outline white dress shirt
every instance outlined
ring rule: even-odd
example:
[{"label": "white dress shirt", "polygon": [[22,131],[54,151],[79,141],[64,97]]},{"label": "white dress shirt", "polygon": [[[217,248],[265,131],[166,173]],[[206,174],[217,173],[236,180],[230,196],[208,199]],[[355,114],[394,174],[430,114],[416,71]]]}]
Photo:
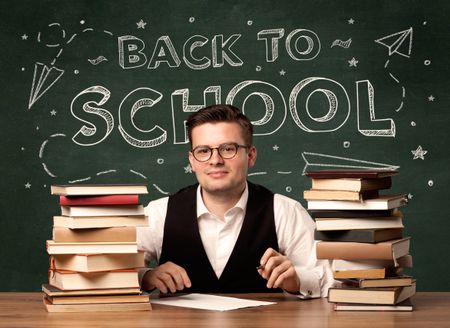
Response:
[{"label": "white dress shirt", "polygon": [[[274,194],[274,219],[279,248],[279,252],[288,257],[293,264],[301,283],[299,293],[301,298],[326,297],[328,289],[333,283],[333,279],[329,261],[325,260],[317,260],[314,236],[314,223],[307,212],[299,202],[280,194]],[[208,211],[202,199],[199,185],[197,192],[197,214],[199,230],[203,245],[208,258],[218,278],[220,277],[230,256],[236,242],[244,220],[248,195],[248,186],[235,206],[226,212],[223,220]],[[153,260],[159,260],[161,254],[165,221],[168,203],[168,196],[150,202],[146,208],[146,214],[149,218],[149,227],[137,227],[137,237],[139,249],[144,250],[147,264]],[[146,270],[141,271],[141,277]]]}]

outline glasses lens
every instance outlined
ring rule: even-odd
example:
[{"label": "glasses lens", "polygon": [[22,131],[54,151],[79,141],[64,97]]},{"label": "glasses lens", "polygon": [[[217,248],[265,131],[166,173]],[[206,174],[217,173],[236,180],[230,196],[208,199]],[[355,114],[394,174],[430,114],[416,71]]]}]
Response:
[{"label": "glasses lens", "polygon": [[224,145],[220,145],[219,150],[220,155],[225,159],[228,159],[232,158],[236,155],[238,147],[236,144],[222,144]]},{"label": "glasses lens", "polygon": [[193,154],[195,158],[199,161],[206,161],[210,158],[212,150],[208,147],[198,147],[193,150]]}]

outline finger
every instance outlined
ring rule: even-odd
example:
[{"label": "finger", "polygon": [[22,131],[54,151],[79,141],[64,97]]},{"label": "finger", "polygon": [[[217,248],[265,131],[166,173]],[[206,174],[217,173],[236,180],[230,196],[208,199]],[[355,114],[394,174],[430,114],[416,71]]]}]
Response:
[{"label": "finger", "polygon": [[191,282],[188,276],[186,271],[181,267],[178,267],[176,271],[172,273],[172,276],[175,282],[177,290],[183,290],[186,286],[187,288],[191,287]]},{"label": "finger", "polygon": [[260,264],[263,266],[265,266],[267,262],[271,257],[279,255],[281,255],[272,248],[268,248],[264,253],[260,260]]},{"label": "finger", "polygon": [[281,263],[287,259],[287,257],[285,256],[280,255],[279,253],[275,252],[278,255],[272,254],[272,255],[267,261],[264,266],[263,270],[261,273],[264,278],[267,279],[270,277],[274,268],[281,264]]},{"label": "finger", "polygon": [[268,288],[278,288],[274,286],[274,285],[277,280],[284,272],[288,270],[291,266],[289,261],[286,261],[282,262],[273,268],[268,278],[267,285]]},{"label": "finger", "polygon": [[175,293],[177,290],[175,283],[172,276],[168,273],[164,273],[160,276],[160,280],[169,291],[170,289],[170,292]]},{"label": "finger", "polygon": [[294,278],[295,271],[293,267],[289,267],[287,270],[280,274],[273,284],[273,288],[280,288],[288,279],[293,278]]}]

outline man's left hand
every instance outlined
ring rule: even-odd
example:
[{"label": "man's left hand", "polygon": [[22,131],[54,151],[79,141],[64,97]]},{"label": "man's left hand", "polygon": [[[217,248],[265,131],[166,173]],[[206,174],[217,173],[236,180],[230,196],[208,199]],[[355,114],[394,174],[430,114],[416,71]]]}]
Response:
[{"label": "man's left hand", "polygon": [[261,266],[258,269],[259,274],[265,279],[267,280],[267,288],[281,288],[287,292],[298,293],[300,288],[300,280],[296,273],[293,265],[289,258],[279,253],[272,248],[268,248],[261,258],[260,262]]}]

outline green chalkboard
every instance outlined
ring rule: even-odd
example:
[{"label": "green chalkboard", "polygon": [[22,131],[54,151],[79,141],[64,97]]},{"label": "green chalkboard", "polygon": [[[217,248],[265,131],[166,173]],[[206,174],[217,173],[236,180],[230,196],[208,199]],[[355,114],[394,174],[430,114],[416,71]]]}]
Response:
[{"label": "green chalkboard", "polygon": [[46,279],[48,263],[44,240],[51,238],[52,216],[58,214],[58,200],[50,194],[49,185],[59,183],[148,183],[150,194],[142,199],[144,203],[172,192],[196,180],[188,164],[184,122],[189,114],[207,104],[227,102],[242,108],[254,123],[258,160],[248,179],[296,199],[306,205],[301,193],[311,185],[303,173],[305,169],[327,167],[396,167],[401,173],[393,181],[393,192],[409,194],[410,201],[404,210],[406,233],[411,236],[414,267],[409,273],[418,279],[418,289],[429,291],[450,290],[449,267],[443,254],[448,251],[449,216],[447,212],[449,176],[449,74],[448,55],[450,48],[448,22],[450,3],[446,1],[61,1],[2,1],[0,5],[1,65],[1,176],[0,291],[37,291]]}]

